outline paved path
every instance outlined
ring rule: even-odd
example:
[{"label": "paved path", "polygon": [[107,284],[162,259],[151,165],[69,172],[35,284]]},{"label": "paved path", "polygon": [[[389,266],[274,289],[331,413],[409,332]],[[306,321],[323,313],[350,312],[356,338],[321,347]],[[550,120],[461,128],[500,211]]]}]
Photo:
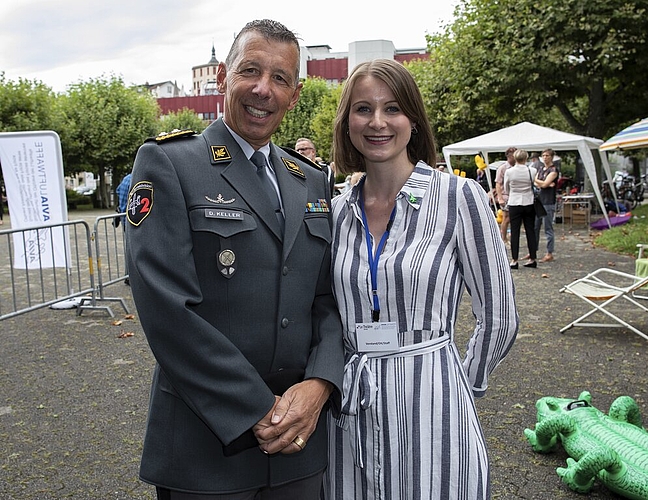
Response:
[{"label": "paved path", "polygon": [[[152,499],[154,490],[137,479],[153,361],[137,318],[127,320],[116,307],[116,319],[94,310],[77,317],[75,311],[45,309],[0,322],[0,496],[4,500],[45,499]],[[557,260],[533,270],[524,268],[514,272],[522,328],[513,350],[491,378],[489,393],[477,402],[492,458],[493,499],[595,499],[617,498],[598,484],[587,498],[572,492],[557,477],[554,468],[564,465],[565,454],[536,455],[524,439],[523,430],[535,424],[535,401],[544,395],[577,396],[583,389],[592,392],[594,405],[605,411],[618,395],[634,396],[644,414],[648,416],[648,368],[645,358],[648,342],[626,330],[574,329],[561,336],[557,331],[583,308],[573,298],[557,293],[561,286],[603,265],[632,272],[632,259],[594,248],[586,236],[573,233],[562,235],[558,225]],[[458,345],[462,349],[472,328],[468,302],[464,300],[458,326]],[[132,308],[129,287],[119,283],[110,286],[115,295],[124,295]],[[97,214],[89,211],[82,216],[93,221]],[[637,323],[648,330],[648,317]],[[70,213],[71,220],[82,214]]]},{"label": "paved path", "polygon": [[[648,341],[626,329],[576,328],[560,334],[559,329],[588,310],[580,299],[558,292],[562,286],[600,267],[609,267],[631,273],[635,270],[632,258],[618,255],[593,247],[586,232],[563,234],[558,224],[555,261],[534,269],[521,269],[514,272],[518,308],[521,319],[521,327],[518,338],[510,354],[492,375],[487,396],[477,401],[492,460],[493,499],[584,499],[583,495],[576,494],[563,485],[554,469],[565,464],[566,454],[561,451],[554,454],[542,455],[533,453],[523,434],[524,429],[535,424],[535,402],[542,396],[577,397],[582,390],[592,393],[593,405],[607,413],[611,402],[622,394],[634,397],[642,410],[644,418],[648,418],[648,369],[645,358]],[[598,484],[586,498],[620,498]],[[631,315],[643,331],[648,331],[648,316]],[[467,314],[462,319],[462,324],[469,325]]]}]

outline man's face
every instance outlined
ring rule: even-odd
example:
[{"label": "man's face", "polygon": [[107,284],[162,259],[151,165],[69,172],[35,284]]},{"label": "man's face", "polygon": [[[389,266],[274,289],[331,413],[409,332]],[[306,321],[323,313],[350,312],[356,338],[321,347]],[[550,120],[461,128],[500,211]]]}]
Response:
[{"label": "man's face", "polygon": [[316,161],[316,153],[315,149],[312,144],[307,141],[298,141],[295,146],[295,150],[312,161]]},{"label": "man's face", "polygon": [[225,94],[224,105],[224,120],[235,132],[257,149],[269,143],[272,135],[278,128],[286,112],[294,108],[299,98],[302,83],[296,81],[294,76],[300,54],[297,47],[291,44],[267,40],[258,33],[250,32],[239,41],[239,54],[228,69],[222,61],[218,66],[217,81],[219,91]]}]

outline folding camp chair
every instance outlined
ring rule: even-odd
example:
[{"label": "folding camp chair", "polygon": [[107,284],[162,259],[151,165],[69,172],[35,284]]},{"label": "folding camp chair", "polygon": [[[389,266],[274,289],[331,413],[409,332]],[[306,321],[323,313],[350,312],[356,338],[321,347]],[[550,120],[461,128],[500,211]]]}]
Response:
[{"label": "folding camp chair", "polygon": [[[648,308],[638,302],[633,298],[633,294],[648,284],[648,276],[642,278],[615,270],[606,268],[601,268],[584,277],[576,280],[559,290],[577,296],[594,308],[560,330],[563,334],[567,329],[578,326],[593,327],[626,327],[644,338],[648,340],[648,335],[611,312],[608,306],[622,298],[642,311],[648,313]],[[588,323],[583,321],[596,312],[600,312],[612,319],[615,323]],[[629,313],[638,311],[624,303],[623,311]],[[648,314],[644,317],[648,322]]]},{"label": "folding camp chair", "polygon": [[[638,252],[638,256],[635,262],[635,275],[638,277],[643,277],[648,276],[648,258],[644,257],[644,252],[648,252],[648,244],[637,244]],[[648,299],[648,287],[645,287],[633,293],[633,297],[641,299]]]}]

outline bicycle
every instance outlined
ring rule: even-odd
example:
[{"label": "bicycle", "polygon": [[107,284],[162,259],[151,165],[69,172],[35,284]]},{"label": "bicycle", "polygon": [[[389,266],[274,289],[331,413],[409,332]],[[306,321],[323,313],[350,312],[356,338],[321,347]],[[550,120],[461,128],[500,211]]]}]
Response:
[{"label": "bicycle", "polygon": [[616,171],[613,180],[617,193],[618,200],[624,202],[630,211],[635,208],[644,200],[645,191],[646,175],[642,175],[639,182],[635,182],[635,177],[625,172]]}]

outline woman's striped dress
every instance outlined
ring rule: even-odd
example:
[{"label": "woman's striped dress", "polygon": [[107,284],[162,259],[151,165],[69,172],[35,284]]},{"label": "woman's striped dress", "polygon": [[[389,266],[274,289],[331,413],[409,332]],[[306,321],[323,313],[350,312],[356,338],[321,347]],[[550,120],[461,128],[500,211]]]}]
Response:
[{"label": "woman's striped dress", "polygon": [[[512,347],[518,327],[513,284],[505,249],[484,191],[476,182],[435,170],[420,161],[397,197],[395,218],[379,261],[378,282],[381,321],[397,322],[401,352],[374,356],[356,352],[355,324],[371,321],[372,297],[367,245],[358,201],[359,185],[333,201],[334,236],[332,270],[335,295],[342,318],[347,356],[342,417],[330,421],[330,465],[325,477],[325,496],[329,499],[439,500],[458,499],[474,500],[490,498],[489,467],[485,442],[472,397],[485,394],[489,375]],[[463,359],[454,342],[454,328],[458,307],[465,288],[469,292],[476,325]]]}]

